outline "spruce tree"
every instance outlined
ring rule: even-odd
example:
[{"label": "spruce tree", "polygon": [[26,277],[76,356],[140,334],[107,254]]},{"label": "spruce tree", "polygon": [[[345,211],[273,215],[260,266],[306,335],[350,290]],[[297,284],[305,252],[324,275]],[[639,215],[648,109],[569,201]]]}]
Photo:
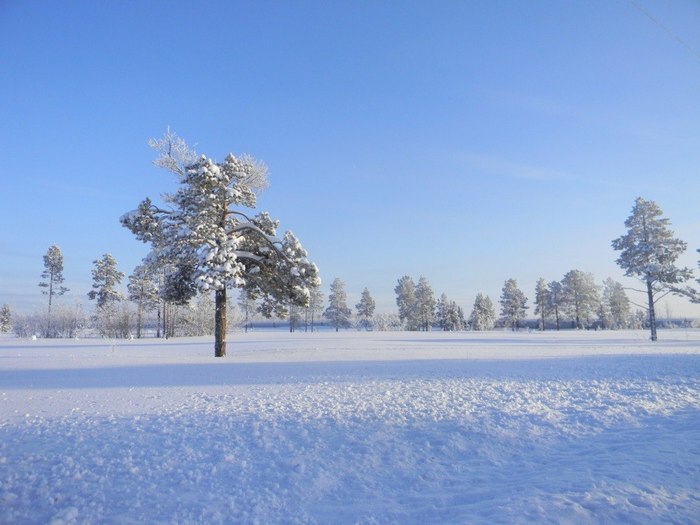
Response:
[{"label": "spruce tree", "polygon": [[357,314],[358,324],[358,328],[366,330],[371,330],[373,327],[373,320],[376,304],[367,287],[362,291],[360,302],[355,306]]},{"label": "spruce tree", "polygon": [[11,310],[9,304],[4,304],[0,310],[0,333],[8,333],[11,328]]},{"label": "spruce tree", "polygon": [[350,321],[351,311],[347,304],[347,296],[345,290],[345,283],[339,278],[335,278],[331,284],[329,298],[328,297],[329,305],[323,314],[331,323],[337,333],[340,328],[347,328],[351,325]]}]

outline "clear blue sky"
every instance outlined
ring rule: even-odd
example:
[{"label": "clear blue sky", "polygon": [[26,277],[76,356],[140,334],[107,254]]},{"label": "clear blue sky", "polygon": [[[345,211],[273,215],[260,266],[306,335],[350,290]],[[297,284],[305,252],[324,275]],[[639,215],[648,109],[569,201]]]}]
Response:
[{"label": "clear blue sky", "polygon": [[[45,302],[38,285],[47,247],[58,243],[65,257],[65,277],[72,294],[62,301],[86,300],[93,260],[110,251],[128,276],[147,250],[117,220],[147,196],[154,198],[175,186],[170,175],[153,167],[147,138],[161,136],[168,126],[211,158],[247,152],[269,165],[271,185],[258,204],[296,233],[320,268],[325,290],[336,275],[346,282],[352,306],[366,285],[384,310],[395,310],[393,289],[400,275],[427,276],[437,294],[444,292],[469,310],[479,290],[497,301],[504,280],[514,277],[531,300],[536,279],[558,280],[571,268],[592,272],[599,282],[610,276],[626,284],[609,241],[625,232],[623,224],[637,195],[658,202],[689,249],[681,263],[697,269],[700,226],[700,3],[695,0],[504,1],[188,2],[164,1],[85,1],[57,2],[6,0],[0,3],[0,135],[2,202],[0,209],[0,300],[20,308],[41,308]],[[673,313],[700,317],[700,307],[673,301]]]}]

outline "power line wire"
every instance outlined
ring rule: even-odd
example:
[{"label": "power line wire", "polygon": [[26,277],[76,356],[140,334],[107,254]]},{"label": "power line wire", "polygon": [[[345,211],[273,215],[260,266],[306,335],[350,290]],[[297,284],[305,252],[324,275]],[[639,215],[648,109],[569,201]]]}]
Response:
[{"label": "power line wire", "polygon": [[700,53],[691,46],[683,39],[679,35],[673,31],[667,26],[653,16],[646,10],[642,7],[634,0],[629,0],[631,4],[648,18],[656,25],[684,47],[697,58],[700,60]]}]

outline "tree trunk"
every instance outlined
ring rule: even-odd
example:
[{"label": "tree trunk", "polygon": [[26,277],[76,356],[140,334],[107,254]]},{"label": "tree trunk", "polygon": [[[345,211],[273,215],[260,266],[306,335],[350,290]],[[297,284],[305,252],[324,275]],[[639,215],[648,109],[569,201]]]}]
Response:
[{"label": "tree trunk", "polygon": [[52,299],[53,291],[52,293],[53,277],[53,271],[51,271],[49,286],[49,298],[48,307],[47,326],[46,337],[49,338],[51,337],[51,317]]},{"label": "tree trunk", "polygon": [[139,301],[137,308],[137,339],[140,339],[142,334],[142,316],[143,308],[142,301]]},{"label": "tree trunk", "polygon": [[157,332],[156,336],[157,338],[161,338],[161,307],[159,303],[157,310]]},{"label": "tree trunk", "polygon": [[545,331],[545,307],[543,303],[541,306],[540,304],[541,321],[541,325],[540,329],[541,331]]},{"label": "tree trunk", "polygon": [[647,280],[648,307],[649,309],[649,319],[651,335],[651,341],[657,341],[657,336],[656,317],[655,313],[653,293],[652,284],[650,280]]},{"label": "tree trunk", "polygon": [[167,323],[168,311],[168,306],[167,302],[164,301],[163,306],[163,338],[168,339]]},{"label": "tree trunk", "polygon": [[225,357],[226,353],[226,289],[225,289],[215,291],[215,357]]}]

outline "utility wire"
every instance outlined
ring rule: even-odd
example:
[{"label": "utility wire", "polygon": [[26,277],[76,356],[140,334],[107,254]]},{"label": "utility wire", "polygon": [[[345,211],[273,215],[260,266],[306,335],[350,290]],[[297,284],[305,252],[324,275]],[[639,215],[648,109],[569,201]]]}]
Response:
[{"label": "utility wire", "polygon": [[700,54],[697,50],[692,47],[684,40],[667,26],[653,16],[646,10],[642,7],[634,0],[629,0],[631,4],[648,18],[655,24],[670,36],[684,47],[697,58],[700,60]]}]

